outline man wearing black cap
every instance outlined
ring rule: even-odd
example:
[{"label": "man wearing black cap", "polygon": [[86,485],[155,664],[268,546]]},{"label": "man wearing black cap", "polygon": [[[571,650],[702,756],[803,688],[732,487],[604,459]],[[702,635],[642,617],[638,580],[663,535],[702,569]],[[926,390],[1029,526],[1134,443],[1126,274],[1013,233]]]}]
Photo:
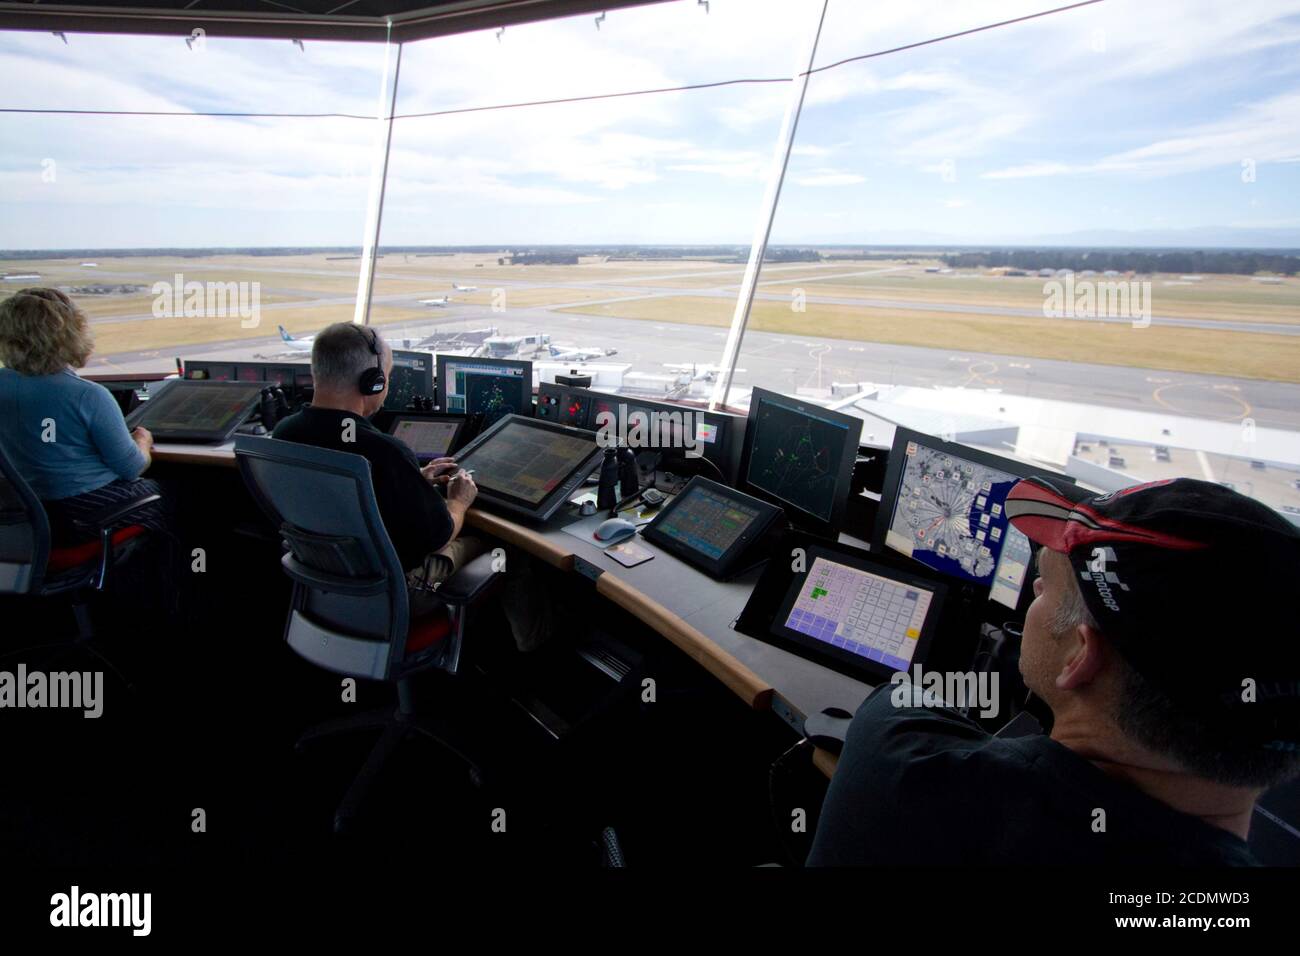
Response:
[{"label": "man wearing black cap", "polygon": [[1099,497],[1063,482],[1039,477],[1019,482],[1004,505],[1011,522],[1041,547],[1019,664],[1027,686],[1052,709],[1051,735],[997,739],[947,709],[895,705],[889,686],[869,697],[856,714],[828,792],[808,863],[812,865],[935,863],[1253,864],[1246,842],[1254,802],[1264,791],[1300,772],[1300,649],[1293,610],[1300,560],[1300,532],[1271,508],[1215,484],[1187,479],[1149,483]]}]

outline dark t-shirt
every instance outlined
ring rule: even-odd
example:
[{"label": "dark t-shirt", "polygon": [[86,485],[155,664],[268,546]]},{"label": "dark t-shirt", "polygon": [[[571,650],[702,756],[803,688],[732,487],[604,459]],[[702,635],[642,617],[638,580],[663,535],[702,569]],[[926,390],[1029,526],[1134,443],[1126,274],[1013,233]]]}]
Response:
[{"label": "dark t-shirt", "polygon": [[[344,410],[308,407],[281,421],[272,432],[273,438],[363,455],[370,463],[375,495],[382,520],[404,568],[410,571],[421,566],[427,554],[444,546],[451,539],[454,524],[442,497],[423,477],[414,453],[398,439],[380,432],[364,417]],[[354,442],[343,441],[346,419],[355,421]]]},{"label": "dark t-shirt", "polygon": [[[1226,831],[1168,807],[1122,781],[1111,778],[1086,759],[1044,735],[1006,739],[994,737],[950,710],[894,706],[888,683],[864,701],[850,725],[845,745],[826,797],[808,861],[809,866],[930,864],[1256,865],[1244,841]],[[1096,831],[1097,810],[1104,811],[1104,832]]]}]

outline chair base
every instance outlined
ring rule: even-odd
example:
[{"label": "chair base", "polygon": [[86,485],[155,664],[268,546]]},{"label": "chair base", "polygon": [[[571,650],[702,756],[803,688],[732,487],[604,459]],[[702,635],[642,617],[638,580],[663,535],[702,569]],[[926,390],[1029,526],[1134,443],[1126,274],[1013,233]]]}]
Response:
[{"label": "chair base", "polygon": [[380,730],[381,734],[334,812],[333,831],[341,835],[350,831],[373,784],[385,765],[408,735],[417,734],[425,737],[453,754],[467,766],[471,783],[480,790],[485,784],[482,769],[451,741],[447,728],[433,718],[416,715],[400,704],[397,708],[388,708],[324,722],[304,732],[295,743],[295,751],[301,753],[310,742],[342,734],[366,730]]},{"label": "chair base", "polygon": [[135,685],[126,676],[94,643],[95,636],[88,604],[79,602],[72,605],[77,627],[77,635],[72,639],[26,646],[0,655],[0,662],[33,652],[40,655],[35,661],[48,670],[67,656],[77,653],[87,654],[115,677],[131,694],[136,691]]}]

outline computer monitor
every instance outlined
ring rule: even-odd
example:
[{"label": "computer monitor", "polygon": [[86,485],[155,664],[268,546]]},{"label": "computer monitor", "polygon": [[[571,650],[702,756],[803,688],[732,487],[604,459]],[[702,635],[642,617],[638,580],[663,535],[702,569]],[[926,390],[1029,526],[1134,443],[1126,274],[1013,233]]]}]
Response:
[{"label": "computer monitor", "polygon": [[483,414],[485,426],[489,426],[505,416],[513,414],[530,416],[532,412],[532,362],[524,361],[445,355],[438,355],[437,360],[437,390],[439,407],[444,412],[459,414]]},{"label": "computer monitor", "polygon": [[831,537],[842,528],[863,420],[761,388],[753,388],[740,464],[740,488],[754,495],[781,504],[792,524]]},{"label": "computer monitor", "polygon": [[393,417],[388,426],[388,433],[396,437],[411,449],[421,463],[446,456],[455,448],[466,424],[464,416],[438,415],[408,415],[398,414]]},{"label": "computer monitor", "polygon": [[735,626],[739,631],[873,684],[926,661],[947,599],[947,585],[938,577],[918,567],[900,568],[900,561],[799,532],[790,532],[783,540],[778,552],[793,551],[799,560],[770,560]]},{"label": "computer monitor", "polygon": [[258,403],[263,385],[259,383],[232,382],[174,379],[165,383],[166,387],[126,418],[129,427],[141,426],[151,431],[156,439],[184,442],[223,442],[246,420]]},{"label": "computer monitor", "polygon": [[[585,397],[588,414],[587,427],[598,431],[604,422],[609,422],[622,442],[637,450],[659,451],[665,454],[706,458],[716,466],[721,478],[728,416],[681,405],[632,399],[619,395],[574,388],[575,395]],[[693,439],[687,448],[687,434]],[[613,419],[601,417],[607,414]]]},{"label": "computer monitor", "polygon": [[184,366],[184,379],[200,381],[218,381],[261,382],[296,388],[312,386],[310,363],[283,363],[247,361],[214,363],[204,360],[187,360]]},{"label": "computer monitor", "polygon": [[[907,556],[933,570],[988,592],[988,598],[1013,610],[1020,608],[1030,576],[1032,548],[1028,538],[1007,521],[1004,504],[1007,493],[1019,479],[1051,471],[904,428],[898,427],[889,457],[872,545],[876,549],[885,548]],[[1054,474],[1060,480],[1073,480]]]},{"label": "computer monitor", "polygon": [[409,408],[417,396],[425,397],[432,401],[434,397],[434,367],[432,354],[427,352],[393,349],[393,365],[388,378],[388,391],[383,406],[387,410],[399,411]]},{"label": "computer monitor", "polygon": [[474,472],[473,479],[479,490],[476,502],[533,520],[545,521],[572,496],[601,459],[604,450],[597,444],[595,434],[587,430],[517,415],[507,415],[458,452],[457,458],[462,467]]}]

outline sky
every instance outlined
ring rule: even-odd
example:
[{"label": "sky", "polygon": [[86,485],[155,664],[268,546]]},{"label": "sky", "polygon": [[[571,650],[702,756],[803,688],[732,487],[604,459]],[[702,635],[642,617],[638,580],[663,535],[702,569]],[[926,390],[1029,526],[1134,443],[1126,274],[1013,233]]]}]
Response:
[{"label": "sky", "polygon": [[[1093,6],[816,72],[810,77],[771,238],[776,244],[1057,242],[1300,245],[1300,9],[1295,0],[1106,0]],[[823,5],[817,0],[683,0],[592,15],[412,43],[403,47],[381,243],[397,245],[517,245],[558,243],[747,244],[755,236],[795,75],[805,68]],[[0,114],[0,249],[361,245],[382,133],[382,95],[396,68],[397,48],[365,44],[183,38],[3,32],[0,36],[0,105],[12,109],[341,113],[361,118],[171,117]],[[817,67],[1050,8],[1053,0],[879,3],[829,0],[814,59]],[[786,81],[415,118],[413,114],[741,79]]]}]

